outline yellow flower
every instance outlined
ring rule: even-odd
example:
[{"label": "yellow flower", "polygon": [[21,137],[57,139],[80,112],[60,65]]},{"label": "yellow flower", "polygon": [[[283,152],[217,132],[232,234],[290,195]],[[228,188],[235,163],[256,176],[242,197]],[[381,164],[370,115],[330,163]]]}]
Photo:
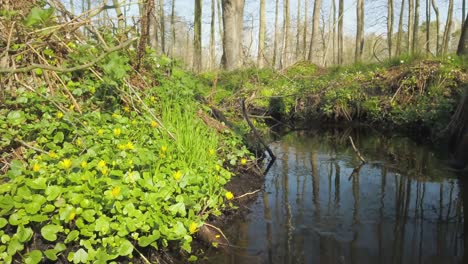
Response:
[{"label": "yellow flower", "polygon": [[234,196],[232,192],[229,191],[225,193],[225,196],[227,200],[230,200],[234,198]]},{"label": "yellow flower", "polygon": [[119,114],[115,113],[113,113],[112,116],[114,118],[118,118],[121,116]]},{"label": "yellow flower", "polygon": [[216,171],[220,171],[221,167],[217,164],[215,166]]},{"label": "yellow flower", "polygon": [[71,168],[72,167],[72,163],[70,159],[65,159],[60,162],[60,163],[63,168],[67,170]]},{"label": "yellow flower", "polygon": [[134,148],[134,146],[132,142],[128,142],[126,145],[126,148],[130,150],[133,150]]},{"label": "yellow flower", "polygon": [[167,150],[167,146],[162,146],[161,149],[162,152],[166,152]]},{"label": "yellow flower", "polygon": [[72,212],[71,212],[68,218],[69,221],[71,221],[75,218],[76,214],[74,211]]},{"label": "yellow flower", "polygon": [[173,176],[175,180],[179,181],[182,177],[183,175],[181,171],[179,170],[175,172]]},{"label": "yellow flower", "polygon": [[76,145],[79,146],[83,145],[82,144],[82,141],[79,137],[76,141]]},{"label": "yellow flower", "polygon": [[192,234],[196,232],[197,232],[197,224],[194,222],[192,222],[189,226],[189,230],[190,234]]},{"label": "yellow flower", "polygon": [[103,135],[104,134],[104,130],[103,129],[99,129],[97,132],[98,135]]},{"label": "yellow flower", "polygon": [[129,113],[130,112],[130,108],[127,106],[126,106],[123,108],[125,112]]},{"label": "yellow flower", "polygon": [[119,150],[125,150],[126,148],[126,146],[122,144],[118,144],[117,147]]},{"label": "yellow flower", "polygon": [[241,159],[241,164],[245,165],[247,162],[248,161],[244,158]]},{"label": "yellow flower", "polygon": [[158,124],[156,121],[152,121],[151,123],[151,127],[154,128],[155,128],[159,125]]},{"label": "yellow flower", "polygon": [[121,188],[118,186],[117,186],[113,188],[112,191],[112,195],[114,198],[118,198],[116,197],[120,194]]},{"label": "yellow flower", "polygon": [[107,175],[108,171],[109,170],[107,166],[105,166],[101,168],[101,172],[103,175]]},{"label": "yellow flower", "polygon": [[137,121],[136,120],[132,120],[131,124],[135,125],[136,123],[137,125]]},{"label": "yellow flower", "polygon": [[59,119],[63,118],[64,114],[61,112],[57,112],[56,115],[57,118]]},{"label": "yellow flower", "polygon": [[54,152],[50,152],[49,155],[50,158],[54,158],[54,159],[58,157],[58,155]]},{"label": "yellow flower", "polygon": [[87,168],[87,166],[88,164],[86,160],[85,160],[81,162],[81,166],[83,169]]},{"label": "yellow flower", "polygon": [[97,166],[100,168],[102,168],[106,166],[106,162],[103,160],[101,160],[99,161]]},{"label": "yellow flower", "polygon": [[69,109],[73,111],[75,108],[75,104],[74,106],[73,104],[69,106]]},{"label": "yellow flower", "polygon": [[121,129],[119,128],[115,128],[113,131],[115,136],[119,136],[121,133]]},{"label": "yellow flower", "polygon": [[214,155],[215,154],[215,150],[214,149],[210,149],[209,152],[210,155]]},{"label": "yellow flower", "polygon": [[33,168],[33,172],[38,172],[40,170],[40,166],[36,163],[34,164],[32,170]]},{"label": "yellow flower", "polygon": [[151,96],[150,99],[151,102],[154,102],[155,101],[155,97],[153,96]]}]

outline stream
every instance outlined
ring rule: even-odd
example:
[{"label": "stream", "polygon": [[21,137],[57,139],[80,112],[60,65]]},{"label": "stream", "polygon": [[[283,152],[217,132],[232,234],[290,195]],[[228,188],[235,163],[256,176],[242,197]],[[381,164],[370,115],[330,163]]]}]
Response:
[{"label": "stream", "polygon": [[[332,129],[292,132],[271,143],[270,147],[278,158],[265,176],[264,191],[259,192],[255,202],[249,205],[250,214],[223,228],[234,246],[227,252],[210,250],[205,260],[209,263],[425,263],[461,263],[467,259],[464,255],[465,242],[464,228],[464,199],[465,182],[459,179],[458,175],[445,164],[446,154],[402,136],[386,136],[376,132]],[[348,140],[351,134],[357,147],[368,163],[362,165]]]}]

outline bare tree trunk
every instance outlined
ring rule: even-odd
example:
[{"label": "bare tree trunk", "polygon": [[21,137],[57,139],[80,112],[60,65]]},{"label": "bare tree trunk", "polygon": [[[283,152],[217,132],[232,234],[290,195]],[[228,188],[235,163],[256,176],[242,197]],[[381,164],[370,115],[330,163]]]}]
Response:
[{"label": "bare tree trunk", "polygon": [[388,0],[388,4],[387,9],[388,7],[387,16],[387,36],[388,52],[389,60],[392,56],[392,41],[393,31],[394,17],[394,13],[393,0]]},{"label": "bare tree trunk", "polygon": [[308,60],[313,63],[313,58],[316,53],[318,50],[317,45],[318,47],[318,38],[320,22],[320,13],[322,0],[315,0],[313,14],[313,18],[311,39],[310,42]]},{"label": "bare tree trunk", "polygon": [[273,53],[273,56],[272,61],[273,67],[276,67],[278,43],[278,22],[279,4],[279,0],[276,0],[275,11],[275,29]]},{"label": "bare tree trunk", "polygon": [[210,68],[213,69],[214,69],[215,63],[215,10],[216,0],[211,0],[211,14],[210,33]]},{"label": "bare tree trunk", "polygon": [[333,48],[332,54],[333,62],[331,63],[335,64],[337,63],[336,56],[336,5],[335,0],[332,0],[332,14],[333,18],[332,23],[333,28],[332,29],[332,50]]},{"label": "bare tree trunk", "polygon": [[463,26],[465,21],[466,9],[466,0],[463,0],[462,3],[462,28]]},{"label": "bare tree trunk", "polygon": [[307,55],[307,44],[308,18],[308,12],[309,0],[305,0],[305,6],[304,17],[303,36],[303,44],[302,46],[303,60],[305,60]]},{"label": "bare tree trunk", "polygon": [[419,41],[418,37],[419,39],[419,18],[420,4],[420,0],[415,0],[415,10],[414,21],[413,34],[413,38],[412,53],[415,53],[418,49]]},{"label": "bare tree trunk", "polygon": [[[150,47],[156,51],[158,51],[158,41],[159,25],[157,12],[157,8],[155,5],[155,1],[153,0],[143,0],[146,1],[152,2],[151,5],[151,12],[148,18],[148,31],[149,33],[148,40]],[[144,4],[142,4],[142,9],[143,9],[142,15],[145,11],[144,10],[145,9]],[[142,21],[143,19],[143,14],[141,19]]]},{"label": "bare tree trunk", "polygon": [[171,54],[172,58],[174,56],[174,52],[176,44],[176,37],[175,20],[175,0],[172,0],[171,15],[171,24],[172,36],[171,40],[172,40]]},{"label": "bare tree trunk", "polygon": [[163,54],[166,54],[166,50],[165,35],[165,19],[164,4],[164,0],[159,0],[159,4],[160,18],[159,18],[161,30],[160,28],[161,47],[161,49]]},{"label": "bare tree trunk", "polygon": [[338,20],[338,64],[342,65],[344,61],[343,42],[343,25],[344,5],[344,0],[339,0]]},{"label": "bare tree trunk", "polygon": [[402,45],[403,25],[404,9],[405,11],[404,5],[405,7],[405,0],[402,0],[401,5],[399,20],[398,29],[397,39],[396,48],[396,56],[400,56],[401,55]]},{"label": "bare tree trunk", "polygon": [[355,58],[355,62],[357,62],[361,61],[363,52],[364,44],[364,31],[363,33],[364,27],[364,0],[357,0],[357,26],[356,41]]},{"label": "bare tree trunk", "polygon": [[154,1],[152,0],[142,0],[144,1],[140,4],[142,5],[141,12],[141,27],[140,38],[137,49],[137,63],[135,68],[138,70],[140,68],[142,61],[144,54],[145,56],[146,46],[148,41],[148,37],[150,32],[149,18],[153,15],[154,9]]},{"label": "bare tree trunk", "polygon": [[436,17],[436,55],[439,56],[441,51],[440,46],[440,25],[439,14],[439,10],[437,6],[436,5],[435,0],[433,0],[431,1]]},{"label": "bare tree trunk", "polygon": [[219,0],[217,1],[217,5],[218,23],[218,27],[220,38],[223,42],[224,40],[223,26],[222,9],[221,4],[221,0]]},{"label": "bare tree trunk", "polygon": [[123,31],[125,27],[124,16],[121,9],[120,5],[119,0],[113,0],[113,3],[115,11],[117,15],[118,23],[118,32],[122,32]]},{"label": "bare tree trunk", "polygon": [[233,70],[238,68],[242,66],[242,43],[243,21],[244,0],[222,0],[223,15],[224,35],[223,60],[222,60],[224,69],[229,70]]},{"label": "bare tree trunk", "polygon": [[430,4],[430,0],[426,0],[426,54],[429,55],[430,53],[430,29],[431,13]]},{"label": "bare tree trunk", "polygon": [[70,0],[70,12],[75,15],[74,0]]},{"label": "bare tree trunk", "polygon": [[301,27],[301,1],[303,0],[298,0],[297,13],[297,24],[296,41],[296,45],[295,60],[299,60],[298,59],[300,55],[300,45]]},{"label": "bare tree trunk", "polygon": [[457,50],[457,55],[462,56],[467,56],[468,54],[468,18],[465,18],[461,33],[460,39]]},{"label": "bare tree trunk", "polygon": [[452,27],[453,9],[454,2],[453,0],[449,0],[449,5],[448,9],[446,25],[445,27],[443,39],[443,54],[446,54],[448,51],[448,45],[450,41],[451,27]]},{"label": "bare tree trunk", "polygon": [[284,13],[283,18],[284,18],[283,23],[283,42],[281,56],[280,64],[280,68],[283,68],[288,63],[289,41],[289,37],[290,17],[290,13],[289,0],[284,0],[284,10],[283,8]]},{"label": "bare tree trunk", "polygon": [[408,32],[407,36],[408,44],[407,51],[408,53],[412,53],[413,43],[413,39],[414,21],[414,15],[413,11],[414,7],[414,0],[408,0],[408,7],[409,5],[408,14]]},{"label": "bare tree trunk", "polygon": [[201,71],[202,67],[202,60],[201,39],[201,27],[202,5],[202,0],[195,0],[195,7],[194,28],[194,39],[193,48],[194,52],[193,61],[193,67],[194,71],[199,72]]},{"label": "bare tree trunk", "polygon": [[265,37],[265,0],[260,0],[260,11],[259,32],[259,37],[257,61],[258,67],[260,68],[264,67],[264,57]]}]

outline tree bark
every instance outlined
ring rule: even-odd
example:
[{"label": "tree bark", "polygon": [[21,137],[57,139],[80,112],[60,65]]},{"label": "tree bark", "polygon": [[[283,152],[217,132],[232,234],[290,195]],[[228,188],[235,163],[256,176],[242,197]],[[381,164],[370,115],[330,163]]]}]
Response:
[{"label": "tree bark", "polygon": [[172,0],[171,15],[171,27],[172,35],[171,39],[172,43],[171,48],[171,54],[172,58],[174,56],[174,52],[176,44],[176,37],[175,20],[175,0]]},{"label": "tree bark", "polygon": [[308,61],[313,62],[314,55],[316,55],[318,43],[318,39],[320,22],[320,13],[322,0],[315,0],[313,14],[312,31],[309,49]]},{"label": "tree bark", "polygon": [[147,42],[148,42],[148,37],[150,32],[150,28],[149,21],[150,23],[150,18],[153,14],[155,8],[154,7],[154,1],[152,0],[142,0],[144,1],[140,4],[142,5],[140,9],[141,15],[141,25],[140,38],[137,49],[137,63],[135,68],[138,70],[141,66],[142,60],[145,54]]},{"label": "tree bark", "polygon": [[359,62],[362,60],[362,56],[364,45],[364,31],[363,33],[364,27],[364,0],[357,0],[357,26],[356,41],[355,58],[355,62]]},{"label": "tree bark", "polygon": [[403,21],[404,13],[405,7],[404,9],[405,4],[405,0],[402,0],[401,4],[399,20],[397,37],[396,50],[395,52],[397,57],[401,55],[402,46],[403,28]]},{"label": "tree bark", "polygon": [[201,28],[202,6],[202,0],[195,0],[195,4],[194,31],[194,37],[193,48],[194,52],[193,61],[193,67],[194,71],[199,72],[201,71],[202,67],[202,60],[201,39]]},{"label": "tree bark", "polygon": [[450,37],[452,25],[453,11],[454,0],[449,0],[449,5],[447,13],[447,19],[445,28],[444,32],[443,41],[443,54],[446,54],[448,51],[448,45],[450,41]]},{"label": "tree bark", "polygon": [[343,42],[343,25],[344,5],[344,0],[339,0],[338,19],[338,64],[342,65],[344,61]]},{"label": "tree bark", "polygon": [[303,35],[303,44],[302,46],[303,60],[306,60],[307,52],[307,44],[308,18],[308,12],[309,0],[305,0],[304,15]]},{"label": "tree bark", "polygon": [[276,67],[277,58],[278,34],[278,22],[279,4],[279,0],[276,0],[275,11],[275,26],[274,39],[273,56],[272,61],[273,67]]},{"label": "tree bark", "polygon": [[159,8],[160,18],[159,18],[161,30],[160,28],[161,47],[161,49],[163,54],[166,54],[166,50],[165,31],[165,19],[164,4],[164,0],[159,0]]},{"label": "tree bark", "polygon": [[463,26],[465,22],[466,6],[466,0],[463,0],[462,3],[462,24]]},{"label": "tree bark", "polygon": [[408,43],[407,52],[410,53],[413,51],[413,39],[414,21],[414,0],[408,0],[408,30],[407,39]]},{"label": "tree bark", "polygon": [[300,55],[300,46],[301,28],[301,4],[302,0],[298,0],[297,7],[297,24],[296,41],[296,45],[295,60],[299,60],[298,59]]},{"label": "tree bark", "polygon": [[115,11],[117,15],[118,23],[118,31],[121,32],[123,31],[125,27],[124,16],[121,9],[120,5],[119,0],[113,0],[113,3]]},{"label": "tree bark", "polygon": [[216,0],[211,0],[211,14],[210,33],[210,68],[213,69],[214,69],[215,63],[215,12]]},{"label": "tree bark", "polygon": [[437,6],[436,5],[435,0],[433,0],[431,1],[436,17],[436,55],[439,56],[441,52],[440,45],[440,25],[439,14],[439,10]]},{"label": "tree bark", "polygon": [[388,0],[387,7],[387,38],[388,52],[389,60],[392,56],[392,43],[393,29],[394,17],[394,13],[393,0]]},{"label": "tree bark", "polygon": [[289,43],[289,38],[290,18],[290,11],[289,0],[284,0],[284,7],[283,12],[284,10],[283,19],[283,42],[281,56],[280,64],[280,68],[283,68],[288,63]]},{"label": "tree bark", "polygon": [[243,21],[244,0],[223,0],[222,3],[223,14],[224,36],[223,57],[222,62],[224,69],[228,70],[233,70],[242,67],[242,43]]},{"label": "tree bark", "polygon": [[430,54],[430,29],[431,13],[430,4],[430,0],[426,0],[426,53],[427,55]]},{"label": "tree bark", "polygon": [[468,54],[468,18],[465,18],[458,46],[457,51],[457,55],[462,56],[467,56]]},{"label": "tree bark", "polygon": [[264,57],[265,37],[265,0],[260,0],[260,12],[259,31],[259,35],[258,40],[259,38],[258,48],[257,63],[259,68],[260,68],[264,67]]},{"label": "tree bark", "polygon": [[221,4],[221,0],[217,0],[217,5],[218,23],[218,28],[221,41],[224,41],[223,25],[222,10]]},{"label": "tree bark", "polygon": [[[155,2],[154,0],[150,0],[151,4],[151,12],[148,18],[148,31],[149,37],[148,35],[148,40],[150,47],[156,51],[158,51],[158,41],[159,25],[157,11],[157,7],[155,6]],[[143,21],[143,15],[145,12],[145,4],[143,3],[141,4],[142,8],[142,10],[141,21]],[[147,2],[147,0],[143,1]]]},{"label": "tree bark", "polygon": [[337,63],[336,54],[336,4],[335,0],[332,0],[332,14],[333,18],[332,23],[333,28],[332,29],[332,52],[333,64],[335,64]]},{"label": "tree bark", "polygon": [[414,21],[413,34],[413,38],[412,53],[415,53],[419,48],[418,49],[419,41],[419,20],[420,2],[420,0],[415,0],[415,10]]}]

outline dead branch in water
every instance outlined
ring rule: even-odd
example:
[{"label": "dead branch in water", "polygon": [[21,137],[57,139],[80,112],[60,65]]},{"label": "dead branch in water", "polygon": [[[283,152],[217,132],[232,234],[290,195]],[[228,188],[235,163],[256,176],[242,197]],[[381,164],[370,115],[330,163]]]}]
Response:
[{"label": "dead branch in water", "polygon": [[233,199],[238,199],[251,195],[255,194],[261,190],[259,189],[252,192],[249,192],[236,197]]},{"label": "dead branch in water", "polygon": [[366,163],[366,161],[363,157],[359,151],[356,147],[351,136],[349,136],[349,139],[351,143],[353,149],[357,155],[359,159],[360,159],[362,163]]}]

